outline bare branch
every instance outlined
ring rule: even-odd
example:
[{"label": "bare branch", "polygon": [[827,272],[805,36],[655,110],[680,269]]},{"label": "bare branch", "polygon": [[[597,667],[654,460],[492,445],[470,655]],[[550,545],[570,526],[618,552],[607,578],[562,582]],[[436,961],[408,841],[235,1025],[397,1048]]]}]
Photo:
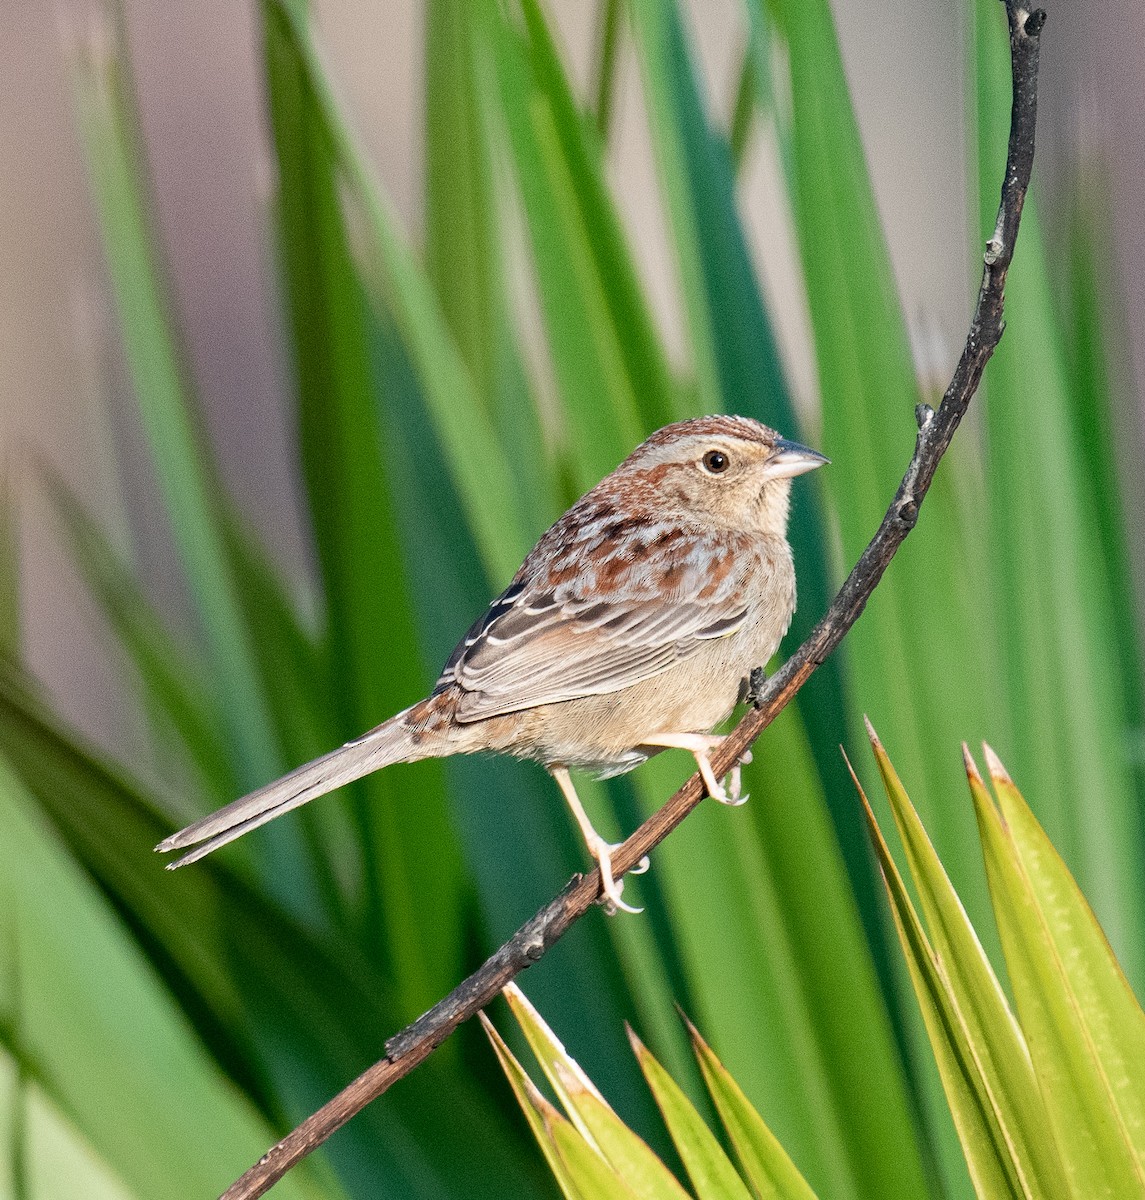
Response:
[{"label": "bare branch", "polygon": [[[858,618],[896,551],[914,525],[936,470],[976,390],[986,364],[1001,338],[1005,279],[1011,262],[1034,155],[1039,41],[1046,13],[1023,8],[1016,0],[1005,0],[1010,30],[1013,82],[1013,99],[1007,161],[996,228],[987,245],[979,295],[963,353],[938,410],[919,405],[916,447],[901,483],[879,527],[819,624],[779,671],[759,689],[754,710],[748,712],[711,759],[717,777],[726,773],[841,641]],[[421,1063],[455,1028],[491,1001],[505,985],[542,956],[601,896],[601,876],[598,871],[574,877],[559,895],[535,915],[478,970],[429,1011],[386,1043],[386,1056],[284,1138],[222,1195],[221,1200],[251,1200],[264,1194],[277,1180],[369,1103]],[[618,879],[660,843],[704,798],[702,783],[695,774],[612,854],[613,869]]]}]

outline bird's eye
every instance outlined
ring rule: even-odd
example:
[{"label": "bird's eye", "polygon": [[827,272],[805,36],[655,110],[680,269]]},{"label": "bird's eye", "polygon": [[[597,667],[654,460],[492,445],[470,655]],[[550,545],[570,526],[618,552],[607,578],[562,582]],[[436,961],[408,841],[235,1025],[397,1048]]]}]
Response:
[{"label": "bird's eye", "polygon": [[727,468],[729,464],[729,458],[724,452],[717,450],[710,450],[702,457],[702,465],[710,474],[719,474],[724,472]]}]

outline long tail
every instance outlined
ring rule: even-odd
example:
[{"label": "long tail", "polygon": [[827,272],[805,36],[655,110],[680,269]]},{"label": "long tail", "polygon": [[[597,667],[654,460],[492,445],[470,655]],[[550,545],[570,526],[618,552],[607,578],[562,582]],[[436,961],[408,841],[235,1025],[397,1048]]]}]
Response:
[{"label": "long tail", "polygon": [[414,747],[413,732],[404,720],[409,710],[405,710],[366,734],[256,790],[165,839],[155,849],[161,853],[192,847],[191,852],[166,865],[168,869],[175,869],[194,862],[248,832],[297,807],[385,766],[425,756]]}]

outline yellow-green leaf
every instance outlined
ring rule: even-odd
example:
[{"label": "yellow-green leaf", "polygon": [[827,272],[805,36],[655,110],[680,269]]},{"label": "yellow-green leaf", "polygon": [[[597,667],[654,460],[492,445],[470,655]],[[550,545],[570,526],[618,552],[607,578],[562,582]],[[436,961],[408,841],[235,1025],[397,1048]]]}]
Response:
[{"label": "yellow-green leaf", "polygon": [[1052,1141],[1045,1137],[1045,1111],[1025,1041],[963,906],[887,754],[868,720],[867,729],[914,882],[940,977],[974,1063],[983,1101],[988,1104],[1007,1148],[1023,1196],[1067,1197],[1060,1158]]},{"label": "yellow-green leaf", "polygon": [[646,1143],[623,1123],[516,985],[510,983],[504,993],[537,1059],[581,1137],[594,1148],[621,1174],[636,1196],[644,1200],[684,1200],[687,1194]]},{"label": "yellow-green leaf", "polygon": [[626,1178],[617,1172],[588,1145],[568,1121],[562,1120],[551,1128],[553,1141],[568,1173],[575,1182],[579,1196],[586,1200],[635,1200],[638,1193],[628,1186]]},{"label": "yellow-green leaf", "polygon": [[813,1192],[779,1142],[733,1078],[694,1027],[688,1024],[693,1046],[706,1085],[752,1190],[758,1200],[815,1200]]},{"label": "yellow-green leaf", "polygon": [[1000,816],[1024,884],[1035,903],[1043,936],[1049,939],[1052,961],[1073,1022],[1070,1029],[1084,1053],[1116,1118],[1113,1126],[1132,1160],[1138,1187],[1145,1191],[1145,1017],[1100,926],[1079,887],[994,752],[987,746],[985,752]]},{"label": "yellow-green leaf", "polygon": [[629,1038],[642,1070],[659,1107],[677,1150],[700,1200],[750,1200],[749,1192],[721,1145],[682,1090],[629,1027]]},{"label": "yellow-green leaf", "polygon": [[554,1127],[565,1119],[539,1091],[484,1013],[480,1011],[479,1018],[529,1125],[558,1184],[568,1200],[580,1200],[580,1194],[565,1166],[564,1160],[557,1150],[552,1134]]},{"label": "yellow-green leaf", "polygon": [[892,914],[957,1133],[976,1193],[983,1200],[1006,1197],[1018,1199],[1029,1195],[1014,1167],[1012,1155],[992,1107],[979,1068],[945,978],[862,787],[855,778],[891,906]]},{"label": "yellow-green leaf", "polygon": [[[1093,1035],[1103,1015],[1083,1008],[1094,996],[1089,988],[1078,990],[1076,982],[1086,963],[1066,961],[1087,955],[1102,935],[1072,879],[996,759],[991,754],[991,774],[1006,791],[1005,808],[1000,811],[981,785],[972,786],[991,894],[1018,1013],[1048,1113],[1050,1130],[1058,1145],[1068,1179],[1077,1197],[1145,1197],[1145,1176],[1115,1095],[1127,1084],[1133,1069],[1124,1063],[1114,1076],[1108,1073],[1109,1057],[1099,1053]],[[1018,848],[1011,820],[1022,830],[1023,850]],[[1085,933],[1067,927],[1074,921],[1090,927]]]}]

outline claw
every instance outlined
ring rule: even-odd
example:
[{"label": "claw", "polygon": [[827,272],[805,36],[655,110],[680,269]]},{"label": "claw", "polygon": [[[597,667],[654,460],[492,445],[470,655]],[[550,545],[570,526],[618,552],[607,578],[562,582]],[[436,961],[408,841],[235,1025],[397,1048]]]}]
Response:
[{"label": "claw", "polygon": [[617,844],[610,844],[599,838],[589,843],[589,852],[597,863],[600,871],[602,882],[600,903],[609,915],[613,915],[619,910],[638,915],[644,909],[627,904],[622,900],[623,880],[616,880],[613,875],[611,861],[611,852],[617,848]]},{"label": "claw", "polygon": [[741,774],[742,761],[731,768],[727,777],[728,789],[722,802],[730,806],[736,807],[745,804],[749,798],[749,794],[745,793],[741,794],[742,781]]},{"label": "claw", "polygon": [[637,864],[630,869],[629,874],[638,875],[646,874],[650,867],[650,858],[646,855],[639,860]]},{"label": "claw", "polygon": [[737,800],[727,792],[723,784],[716,779],[709,762],[705,759],[700,764],[700,772],[705,784],[708,795],[719,803],[730,806],[735,806]]},{"label": "claw", "polygon": [[731,796],[715,777],[709,756],[724,740],[723,735],[684,733],[680,734],[660,734],[647,739],[647,744],[684,749],[692,753],[709,796],[721,803],[734,806],[744,801],[739,798],[738,764],[729,774],[732,788]]}]

